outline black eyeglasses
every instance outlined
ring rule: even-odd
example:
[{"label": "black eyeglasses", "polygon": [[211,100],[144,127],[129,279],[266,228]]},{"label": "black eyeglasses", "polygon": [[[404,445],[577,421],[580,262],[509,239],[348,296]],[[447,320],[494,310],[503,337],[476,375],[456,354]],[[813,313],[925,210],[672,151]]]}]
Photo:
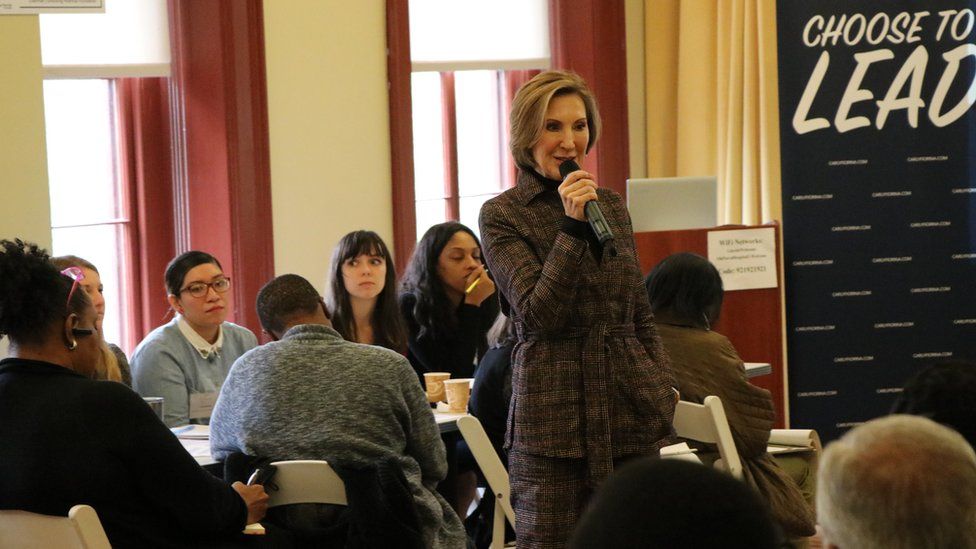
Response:
[{"label": "black eyeglasses", "polygon": [[194,282],[181,289],[179,293],[188,292],[192,297],[201,298],[206,296],[210,287],[218,294],[226,293],[230,289],[231,281],[229,277],[222,277],[208,283],[202,282]]},{"label": "black eyeglasses", "polygon": [[95,329],[73,328],[71,330],[73,335],[80,337],[91,336],[95,333]]}]

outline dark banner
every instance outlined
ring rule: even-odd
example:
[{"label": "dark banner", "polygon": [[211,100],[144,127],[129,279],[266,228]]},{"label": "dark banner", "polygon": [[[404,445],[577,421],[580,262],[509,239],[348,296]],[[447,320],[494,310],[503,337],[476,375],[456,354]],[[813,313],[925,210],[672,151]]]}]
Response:
[{"label": "dark banner", "polygon": [[907,377],[927,365],[951,359],[973,359],[976,342],[976,182],[973,159],[976,142],[976,18],[973,1],[778,0],[777,5],[780,117],[790,416],[793,427],[816,428],[824,439],[834,439],[851,426],[887,413]]}]

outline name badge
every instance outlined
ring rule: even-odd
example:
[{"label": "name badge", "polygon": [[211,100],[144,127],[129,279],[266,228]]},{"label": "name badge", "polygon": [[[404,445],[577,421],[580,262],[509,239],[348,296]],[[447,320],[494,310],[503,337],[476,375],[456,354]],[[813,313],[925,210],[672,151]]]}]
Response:
[{"label": "name badge", "polygon": [[218,392],[210,392],[206,393],[198,393],[190,394],[189,409],[189,419],[209,419],[211,416],[218,397]]}]

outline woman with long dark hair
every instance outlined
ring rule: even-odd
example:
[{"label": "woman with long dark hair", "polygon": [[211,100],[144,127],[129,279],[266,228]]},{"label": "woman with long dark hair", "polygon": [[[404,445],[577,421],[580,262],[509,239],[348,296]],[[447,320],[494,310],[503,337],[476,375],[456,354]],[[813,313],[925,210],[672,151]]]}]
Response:
[{"label": "woman with long dark hair", "polygon": [[396,271],[391,254],[383,240],[373,231],[359,230],[347,234],[337,244],[333,252],[331,262],[331,276],[326,297],[333,328],[348,341],[381,346],[402,353],[406,351],[406,336],[402,318],[397,304],[396,285]]},{"label": "woman with long dark hair", "polygon": [[244,525],[262,519],[268,500],[262,486],[227,485],[201,468],[140,397],[122,384],[91,380],[100,349],[96,311],[87,293],[79,288],[80,279],[60,274],[43,249],[21,241],[0,240],[0,335],[10,338],[9,358],[0,361],[0,507],[65,517],[72,506],[83,503],[94,507],[113,547],[174,547],[219,546],[240,539]]},{"label": "woman with long dark hair", "polygon": [[408,358],[422,380],[424,372],[449,372],[453,378],[468,378],[473,376],[475,365],[487,349],[486,333],[494,321],[498,311],[494,283],[483,266],[480,243],[477,237],[468,227],[456,222],[446,222],[431,227],[419,241],[407,267],[401,285],[400,308],[408,328]]}]

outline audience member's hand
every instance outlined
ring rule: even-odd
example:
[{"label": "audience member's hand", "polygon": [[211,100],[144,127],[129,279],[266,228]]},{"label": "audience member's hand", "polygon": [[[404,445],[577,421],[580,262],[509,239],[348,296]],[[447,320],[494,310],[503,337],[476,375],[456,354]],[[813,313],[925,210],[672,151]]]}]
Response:
[{"label": "audience member's hand", "polygon": [[258,522],[265,516],[268,506],[269,497],[265,491],[262,485],[246,485],[241,482],[234,482],[231,487],[239,494],[246,504],[248,511],[247,524],[252,524]]},{"label": "audience member's hand", "polygon": [[470,288],[477,280],[478,282],[465,297],[465,303],[478,306],[486,299],[494,293],[496,288],[494,283],[490,278],[483,264],[470,273],[466,280],[466,288]]}]

